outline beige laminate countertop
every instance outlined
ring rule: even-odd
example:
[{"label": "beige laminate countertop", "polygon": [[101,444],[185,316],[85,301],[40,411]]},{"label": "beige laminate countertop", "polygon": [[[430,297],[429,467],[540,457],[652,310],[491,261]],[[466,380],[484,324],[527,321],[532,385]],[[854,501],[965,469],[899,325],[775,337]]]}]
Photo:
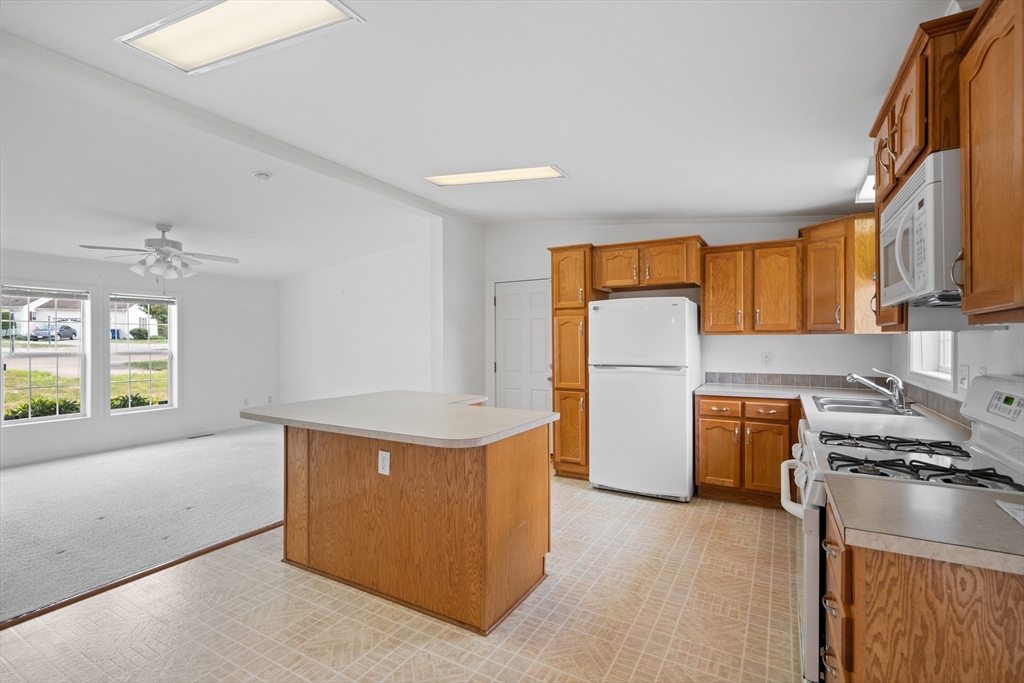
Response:
[{"label": "beige laminate countertop", "polygon": [[730,396],[758,398],[800,399],[811,431],[830,431],[842,433],[879,434],[922,439],[961,441],[969,439],[971,434],[970,429],[944,417],[918,404],[913,405],[914,409],[921,413],[920,417],[889,415],[876,415],[852,413],[826,413],[819,411],[813,401],[813,396],[824,396],[866,398],[880,398],[880,394],[869,390],[811,387],[723,384],[705,384],[695,390],[695,395]]},{"label": "beige laminate countertop", "polygon": [[887,479],[825,474],[827,496],[847,545],[903,554],[1024,575],[1024,527],[996,504],[996,499],[1024,505],[1024,493],[990,491]]},{"label": "beige laminate countertop", "polygon": [[559,413],[473,406],[486,400],[484,396],[407,391],[390,391],[252,408],[240,411],[241,418],[296,427],[398,442],[446,448],[468,448],[486,445],[555,421],[559,418]]}]

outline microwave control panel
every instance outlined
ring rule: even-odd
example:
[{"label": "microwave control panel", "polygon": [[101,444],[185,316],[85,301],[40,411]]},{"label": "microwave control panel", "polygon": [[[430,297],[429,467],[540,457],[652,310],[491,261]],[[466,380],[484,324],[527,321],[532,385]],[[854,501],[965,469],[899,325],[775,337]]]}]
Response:
[{"label": "microwave control panel", "polygon": [[1014,421],[1019,419],[1024,409],[1024,397],[1016,396],[998,391],[993,393],[988,407],[988,411]]},{"label": "microwave control panel", "polygon": [[926,233],[927,218],[926,199],[921,197],[914,208],[913,235],[913,250],[914,258],[913,275],[917,284],[922,284],[926,276],[927,244]]}]

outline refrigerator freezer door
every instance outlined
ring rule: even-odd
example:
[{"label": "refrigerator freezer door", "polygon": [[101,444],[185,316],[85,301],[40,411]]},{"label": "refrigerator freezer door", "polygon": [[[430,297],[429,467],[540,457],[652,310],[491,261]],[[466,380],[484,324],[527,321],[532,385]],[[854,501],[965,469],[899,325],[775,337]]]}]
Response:
[{"label": "refrigerator freezer door", "polygon": [[688,501],[693,495],[692,402],[686,369],[660,369],[640,367],[591,367],[590,372],[590,460],[589,477],[593,486]]},{"label": "refrigerator freezer door", "polygon": [[628,365],[678,367],[689,366],[687,355],[687,329],[693,334],[697,328],[697,306],[685,297],[649,297],[591,302],[589,314],[589,365]]}]

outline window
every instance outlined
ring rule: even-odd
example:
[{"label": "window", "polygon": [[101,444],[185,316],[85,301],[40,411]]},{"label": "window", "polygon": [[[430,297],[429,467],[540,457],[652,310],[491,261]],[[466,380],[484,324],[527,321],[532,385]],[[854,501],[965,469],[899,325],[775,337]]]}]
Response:
[{"label": "window", "polygon": [[110,332],[110,405],[113,413],[118,413],[174,406],[176,364],[173,352],[176,332],[176,298],[123,294],[111,294],[109,306]]},{"label": "window", "polygon": [[0,289],[0,309],[2,313],[2,346],[4,422],[53,420],[83,415],[85,403],[83,381],[85,362],[85,325],[89,293],[81,291],[42,289],[3,285]]},{"label": "window", "polygon": [[955,390],[952,377],[956,351],[956,335],[951,331],[935,331],[933,332],[911,332],[909,336],[910,342],[910,352],[909,365],[911,377],[917,383],[949,391]]}]

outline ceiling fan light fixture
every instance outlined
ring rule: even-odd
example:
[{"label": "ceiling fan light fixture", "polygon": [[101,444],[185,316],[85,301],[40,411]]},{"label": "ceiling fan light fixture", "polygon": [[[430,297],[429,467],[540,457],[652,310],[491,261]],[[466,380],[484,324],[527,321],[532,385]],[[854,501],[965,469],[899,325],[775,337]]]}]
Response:
[{"label": "ceiling fan light fixture", "polygon": [[188,278],[196,275],[197,271],[190,265],[186,262],[183,262],[180,268],[181,272],[181,276],[184,278]]},{"label": "ceiling fan light fixture", "polygon": [[548,166],[507,169],[432,176],[424,176],[423,179],[442,187],[461,185],[509,182],[518,181],[569,178],[569,176],[552,164]]},{"label": "ceiling fan light fixture", "polygon": [[134,273],[141,276],[145,276],[148,265],[149,256],[141,259],[136,263],[129,267],[129,270]]},{"label": "ceiling fan light fixture", "polygon": [[156,262],[149,266],[149,272],[155,275],[164,275],[167,269],[166,264],[162,260]]},{"label": "ceiling fan light fixture", "polygon": [[120,37],[115,40],[188,74],[196,74],[313,37],[346,25],[362,23],[362,19],[337,0],[292,0],[280,2],[269,2],[258,0],[218,0],[214,2],[204,1]]}]

